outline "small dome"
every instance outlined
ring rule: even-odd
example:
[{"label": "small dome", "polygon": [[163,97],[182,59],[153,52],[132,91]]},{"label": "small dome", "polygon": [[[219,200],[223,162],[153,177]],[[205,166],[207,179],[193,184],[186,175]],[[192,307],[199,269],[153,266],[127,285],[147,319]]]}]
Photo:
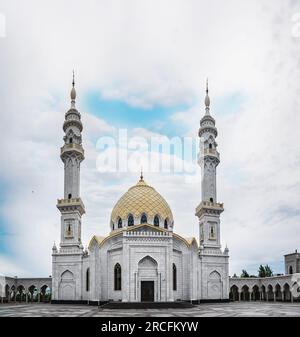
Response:
[{"label": "small dome", "polygon": [[152,224],[156,215],[160,218],[160,226],[164,228],[164,223],[166,219],[171,227],[173,224],[173,216],[170,207],[166,201],[154,188],[150,186],[141,178],[139,182],[128,190],[118,201],[114,207],[111,214],[111,224],[115,224],[115,228],[118,227],[118,219],[125,220],[124,226],[127,226],[127,219],[129,215],[132,215],[135,219],[139,219],[138,223],[135,221],[134,225],[138,225],[142,223],[141,219],[143,215],[146,215],[148,224]]}]

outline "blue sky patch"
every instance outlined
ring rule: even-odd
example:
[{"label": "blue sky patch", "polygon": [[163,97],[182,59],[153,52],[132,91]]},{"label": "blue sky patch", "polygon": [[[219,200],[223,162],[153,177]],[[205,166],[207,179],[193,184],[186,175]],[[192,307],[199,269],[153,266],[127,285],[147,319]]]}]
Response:
[{"label": "blue sky patch", "polygon": [[185,133],[184,127],[177,127],[170,121],[170,116],[177,112],[188,110],[190,106],[186,104],[179,104],[172,106],[155,105],[149,108],[147,108],[132,106],[121,100],[108,100],[101,97],[98,92],[92,92],[86,98],[84,104],[89,113],[104,120],[108,123],[117,127],[124,128],[145,128],[151,131],[160,133],[170,137]]},{"label": "blue sky patch", "polygon": [[220,115],[228,115],[238,113],[242,106],[246,101],[247,99],[245,95],[240,92],[236,92],[229,95],[216,97],[213,102],[213,111]]}]

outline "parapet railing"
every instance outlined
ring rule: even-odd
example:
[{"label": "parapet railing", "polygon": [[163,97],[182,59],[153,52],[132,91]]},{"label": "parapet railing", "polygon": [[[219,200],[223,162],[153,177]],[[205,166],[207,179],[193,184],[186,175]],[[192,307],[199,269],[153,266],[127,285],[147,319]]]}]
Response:
[{"label": "parapet railing", "polygon": [[160,232],[142,231],[127,231],[123,233],[125,234],[123,235],[131,237],[140,236],[144,236],[161,237],[170,237],[172,234],[169,232]]},{"label": "parapet railing", "polygon": [[65,204],[78,203],[82,203],[82,202],[80,198],[72,198],[70,199],[58,199],[57,202],[59,204]]},{"label": "parapet railing", "polygon": [[196,214],[202,210],[206,208],[209,208],[221,211],[222,212],[224,208],[224,204],[222,203],[218,203],[206,201],[202,201],[196,208]]}]

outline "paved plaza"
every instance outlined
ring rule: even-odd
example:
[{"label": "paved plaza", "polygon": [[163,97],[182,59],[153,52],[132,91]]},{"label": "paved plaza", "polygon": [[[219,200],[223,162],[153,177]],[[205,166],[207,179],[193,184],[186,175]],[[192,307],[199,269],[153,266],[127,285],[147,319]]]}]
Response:
[{"label": "paved plaza", "polygon": [[232,316],[237,317],[281,317],[296,316],[300,317],[300,303],[287,303],[245,302],[233,302],[235,303],[213,304],[204,304],[198,305],[192,308],[184,309],[149,309],[135,310],[137,309],[116,310],[102,309],[95,306],[79,305],[29,304],[0,304],[0,317],[140,317],[216,317],[228,317]]}]

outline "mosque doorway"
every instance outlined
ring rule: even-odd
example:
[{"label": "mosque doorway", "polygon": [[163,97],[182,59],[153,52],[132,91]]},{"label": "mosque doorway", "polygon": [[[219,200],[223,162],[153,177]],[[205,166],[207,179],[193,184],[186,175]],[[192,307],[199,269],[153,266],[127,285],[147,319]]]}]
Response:
[{"label": "mosque doorway", "polygon": [[154,302],[154,281],[141,281],[141,302]]},{"label": "mosque doorway", "polygon": [[160,292],[160,287],[158,275],[158,266],[157,261],[148,255],[139,261],[138,266],[138,271],[136,281],[137,296],[136,297],[138,301],[145,302],[153,302],[160,301],[160,297],[158,295]]}]

